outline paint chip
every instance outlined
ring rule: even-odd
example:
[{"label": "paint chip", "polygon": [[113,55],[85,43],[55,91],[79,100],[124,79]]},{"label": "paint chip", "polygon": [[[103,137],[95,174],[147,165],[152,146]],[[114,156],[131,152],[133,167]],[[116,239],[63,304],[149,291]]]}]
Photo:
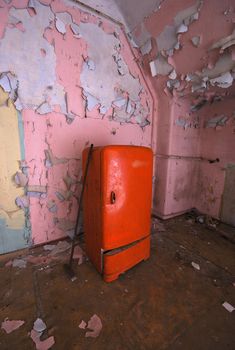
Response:
[{"label": "paint chip", "polygon": [[93,61],[90,59],[89,58],[86,62],[89,70],[90,70],[94,71],[95,69],[95,65],[94,61]]},{"label": "paint chip", "polygon": [[84,90],[83,89],[83,93],[86,98],[87,105],[87,109],[90,111],[96,106],[100,103],[98,99],[90,94]]},{"label": "paint chip", "polygon": [[91,330],[86,332],[85,337],[90,337],[94,338],[98,337],[102,329],[102,323],[100,318],[95,314],[90,318],[90,320],[88,322],[87,328]]},{"label": "paint chip", "polygon": [[177,34],[184,33],[188,31],[188,26],[186,26],[186,25],[182,23],[178,28],[177,30]]},{"label": "paint chip", "polygon": [[149,54],[152,49],[152,45],[151,38],[145,42],[141,47],[140,50],[143,56],[144,55]]},{"label": "paint chip", "polygon": [[37,332],[40,333],[44,331],[47,327],[43,320],[41,318],[37,318],[35,322],[34,323],[33,329]]},{"label": "paint chip", "polygon": [[7,334],[9,334],[20,327],[25,323],[25,321],[19,320],[10,320],[7,318],[2,322],[1,327]]},{"label": "paint chip", "polygon": [[215,85],[222,88],[227,88],[231,86],[233,82],[233,77],[230,72],[227,72],[223,74],[222,75],[212,79],[210,79],[210,83],[212,86],[216,86]]},{"label": "paint chip", "polygon": [[5,74],[3,75],[1,75],[0,81],[0,85],[4,90],[5,92],[9,92],[11,91],[11,87],[9,79],[7,75]]},{"label": "paint chip", "polygon": [[221,115],[214,117],[210,119],[206,122],[206,127],[209,128],[216,128],[218,126],[225,126],[228,119],[228,117],[224,115]]},{"label": "paint chip", "polygon": [[230,312],[230,313],[234,311],[235,309],[232,305],[227,302],[224,302],[222,305],[226,310]]},{"label": "paint chip", "polygon": [[87,327],[87,323],[83,320],[82,320],[78,327],[81,329],[85,329]]},{"label": "paint chip", "polygon": [[79,30],[79,26],[77,24],[73,23],[71,23],[70,26],[73,33],[73,35],[74,33],[76,37],[81,37]]},{"label": "paint chip", "polygon": [[29,206],[29,200],[27,196],[19,196],[18,198],[17,196],[15,202],[18,207],[22,209],[30,207]]},{"label": "paint chip", "polygon": [[27,263],[28,262],[22,259],[16,259],[18,258],[14,259],[12,263],[12,267],[16,267],[22,269],[22,268],[26,268]]},{"label": "paint chip", "polygon": [[28,181],[28,177],[23,173],[18,171],[15,175],[14,179],[16,184],[20,187],[25,187],[27,185]]},{"label": "paint chip", "polygon": [[200,270],[200,265],[194,262],[191,262],[192,267],[197,270]]},{"label": "paint chip", "polygon": [[194,46],[197,47],[200,45],[201,37],[199,36],[195,36],[191,38],[191,41]]},{"label": "paint chip", "polygon": [[37,350],[47,350],[51,348],[55,343],[54,336],[50,336],[50,337],[42,341],[40,339],[41,333],[38,332],[33,329],[32,328],[30,335],[31,338],[35,344]]},{"label": "paint chip", "polygon": [[56,15],[56,23],[55,21],[56,28],[58,31],[59,32],[62,34],[65,34],[66,32],[66,27],[63,21],[59,19]]},{"label": "paint chip", "polygon": [[37,113],[40,114],[47,114],[51,112],[52,110],[52,109],[48,102],[43,102],[36,110]]},{"label": "paint chip", "polygon": [[160,54],[156,60],[150,62],[150,67],[151,73],[153,77],[159,75],[166,75],[170,74],[173,69],[173,65],[172,67],[167,61],[166,58],[165,58],[161,55]]}]

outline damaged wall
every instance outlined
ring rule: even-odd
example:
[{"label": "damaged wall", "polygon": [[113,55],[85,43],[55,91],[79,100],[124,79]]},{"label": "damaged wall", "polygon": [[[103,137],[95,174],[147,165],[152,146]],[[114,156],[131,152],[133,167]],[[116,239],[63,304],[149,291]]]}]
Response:
[{"label": "damaged wall", "polygon": [[196,206],[201,211],[218,218],[220,217],[226,168],[235,162],[235,153],[234,120],[235,104],[234,100],[235,88],[234,80],[235,76],[235,38],[234,34],[235,12],[234,1],[206,0],[202,1],[190,0],[164,0],[157,9],[132,31],[132,35],[140,44],[139,63],[143,64],[146,76],[151,77],[152,89],[158,102],[156,162],[156,172],[155,213],[162,217],[169,217],[185,211]]},{"label": "damaged wall", "polygon": [[[86,11],[74,3],[66,0],[29,0],[18,0],[6,1],[0,0],[0,88],[2,93],[0,110],[1,116],[5,108],[12,110],[3,117],[6,124],[2,130],[8,135],[17,134],[15,144],[10,143],[13,150],[11,155],[4,149],[1,158],[3,166],[7,173],[1,174],[0,192],[6,189],[6,181],[11,190],[9,209],[4,207],[4,198],[0,198],[1,211],[0,221],[4,222],[3,237],[12,237],[12,232],[5,219],[5,211],[15,210],[19,217],[18,221],[24,236],[24,245],[35,244],[57,239],[71,233],[74,227],[77,211],[77,204],[81,189],[81,154],[83,149],[93,142],[95,146],[111,144],[130,144],[152,146],[153,103],[151,94],[122,29],[110,21]],[[9,119],[17,116],[22,121],[20,129],[19,123],[12,125]],[[3,249],[7,251],[19,248],[15,238],[12,245]],[[19,144],[24,145],[25,153],[19,153]]]}]

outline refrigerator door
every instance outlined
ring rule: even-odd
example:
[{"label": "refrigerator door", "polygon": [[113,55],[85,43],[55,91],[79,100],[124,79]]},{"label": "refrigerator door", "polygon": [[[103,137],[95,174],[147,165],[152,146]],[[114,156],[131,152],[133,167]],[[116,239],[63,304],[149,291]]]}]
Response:
[{"label": "refrigerator door", "polygon": [[101,163],[102,223],[102,249],[109,250],[123,246],[147,236],[150,234],[151,201],[152,195],[152,167],[153,157],[152,150],[146,147],[128,146],[107,146],[102,149],[101,156]]}]

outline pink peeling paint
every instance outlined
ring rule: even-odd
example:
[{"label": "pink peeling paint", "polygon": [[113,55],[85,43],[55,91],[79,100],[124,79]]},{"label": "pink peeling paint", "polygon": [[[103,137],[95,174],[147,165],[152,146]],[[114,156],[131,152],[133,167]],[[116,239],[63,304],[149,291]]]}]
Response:
[{"label": "pink peeling paint", "polygon": [[[108,36],[115,34],[120,43],[120,54],[132,77],[139,80],[142,90],[139,95],[139,102],[148,112],[149,125],[141,128],[132,115],[128,122],[117,122],[112,119],[113,104],[101,115],[99,102],[90,110],[85,109],[84,91],[81,85],[81,75],[89,57],[89,44],[84,37],[74,35],[69,23],[65,25],[66,33],[62,34],[55,28],[55,19],[44,30],[43,37],[51,46],[56,57],[55,70],[56,82],[65,95],[67,112],[58,100],[52,105],[49,97],[45,102],[50,103],[51,108],[47,114],[36,113],[37,106],[23,109],[25,157],[28,175],[28,186],[37,186],[38,191],[28,192],[30,217],[33,245],[61,238],[67,235],[67,231],[59,223],[64,220],[69,223],[75,223],[77,211],[77,202],[81,189],[81,154],[83,149],[92,143],[96,146],[111,144],[132,144],[152,147],[155,155],[155,171],[156,183],[154,195],[154,212],[162,217],[170,217],[195,207],[215,217],[219,217],[226,167],[229,162],[235,162],[234,117],[233,119],[234,103],[231,97],[234,92],[233,86],[228,89],[212,87],[204,93],[192,92],[190,84],[185,78],[188,73],[200,73],[203,68],[214,67],[221,54],[218,50],[208,50],[214,42],[230,34],[233,26],[233,19],[223,14],[229,5],[217,0],[204,2],[199,14],[199,19],[192,22],[188,27],[188,31],[179,35],[180,49],[173,52],[168,61],[175,69],[179,83],[178,88],[167,88],[168,76],[151,77],[149,63],[159,54],[156,39],[166,27],[174,25],[174,18],[181,11],[196,4],[196,0],[165,0],[158,11],[154,12],[144,20],[145,28],[152,36],[152,49],[150,53],[142,57],[138,50],[131,48],[124,30],[106,19],[82,10],[74,3],[60,0],[50,1],[43,0],[39,2],[48,6],[48,11],[54,16],[60,13],[70,14],[73,24],[93,23]],[[28,1],[13,0],[9,5],[0,0],[0,39],[3,37],[9,21],[8,14],[12,6],[28,10]],[[220,126],[215,129],[206,127],[207,120],[221,114],[226,114],[229,118],[225,126]],[[49,54],[41,45],[38,54],[43,61],[47,59]],[[203,97],[207,102],[201,109],[193,111],[192,109]],[[191,43],[191,37],[201,36],[200,46],[196,47]],[[135,34],[141,37],[142,23],[135,30]],[[127,98],[132,92],[127,90],[121,92],[121,96]],[[208,159],[220,158],[220,163],[210,164]],[[52,201],[56,207],[56,211],[48,210]],[[219,102],[213,102],[217,95],[223,99]],[[24,30],[23,24],[13,30]],[[68,177],[73,180],[70,186],[66,181]],[[33,11],[35,22],[37,19],[37,11]],[[104,88],[107,95],[109,86]],[[99,57],[102,61],[102,51]],[[47,189],[40,192],[40,188]]]},{"label": "pink peeling paint", "polygon": [[[166,0],[161,4],[161,8],[144,20],[145,27],[152,37],[153,49],[149,54],[143,57],[145,75],[152,81],[152,91],[158,101],[158,110],[156,139],[156,183],[154,205],[154,212],[164,218],[176,215],[195,207],[203,212],[213,216],[219,218],[225,177],[225,172],[227,164],[235,162],[235,156],[233,151],[235,147],[234,128],[234,119],[233,114],[235,106],[232,96],[234,92],[234,85],[228,89],[212,87],[204,93],[191,93],[189,83],[184,80],[186,74],[198,72],[209,65],[212,69],[221,54],[218,50],[209,50],[210,46],[218,40],[232,34],[234,17],[225,15],[227,9],[233,5],[233,0],[225,4],[219,0],[214,2],[204,1],[197,20],[190,24],[187,32],[182,34],[178,37],[181,47],[178,51],[174,51],[173,56],[168,58],[168,62],[173,65],[180,80],[180,88],[171,92],[166,86],[168,77],[159,76],[152,78],[150,75],[149,62],[157,57],[158,49],[154,42],[166,26],[172,26],[176,15],[181,11],[196,4],[196,1],[182,1]],[[206,128],[206,121],[220,114],[228,115],[230,119],[226,125],[214,128]],[[195,104],[195,99],[201,96],[208,101],[199,111],[191,112],[191,106]],[[201,35],[200,45],[196,48],[191,41],[191,37]],[[222,102],[213,102],[213,95],[222,96]],[[220,163],[209,163],[209,159],[220,158]]]},{"label": "pink peeling paint", "polygon": [[[61,238],[67,235],[66,229],[59,223],[67,221],[67,227],[75,222],[77,213],[77,202],[81,189],[81,154],[83,149],[92,142],[96,146],[101,146],[109,144],[130,144],[147,146],[151,147],[152,143],[153,105],[152,97],[144,76],[134,57],[132,50],[124,34],[120,28],[104,18],[100,18],[78,8],[72,1],[70,6],[63,1],[57,0],[53,1],[40,1],[46,6],[50,4],[48,11],[52,10],[54,15],[58,13],[65,13],[70,14],[73,22],[77,25],[81,23],[93,23],[100,26],[107,35],[113,35],[114,31],[118,34],[121,46],[121,54],[132,75],[139,79],[142,89],[140,96],[140,102],[148,111],[148,118],[150,125],[141,129],[133,117],[128,124],[112,121],[112,107],[110,107],[104,115],[99,114],[99,104],[90,111],[85,111],[85,107],[80,77],[84,62],[88,57],[88,45],[83,37],[77,38],[72,31],[69,24],[66,25],[66,33],[62,35],[55,27],[55,21],[51,22],[50,27],[45,28],[43,36],[53,48],[56,56],[56,80],[64,90],[67,104],[67,112],[73,119],[68,123],[60,105],[58,104],[51,105],[52,111],[46,114],[39,114],[32,108],[23,108],[22,113],[24,129],[25,161],[27,165],[28,183],[29,189],[32,185],[37,190],[28,192],[32,243],[37,244]],[[0,32],[3,37],[8,18],[8,12],[12,5],[17,9],[22,8],[30,11],[29,15],[37,22],[37,9],[27,8],[28,1],[15,0],[8,6],[3,1],[1,12]],[[39,55],[46,59],[48,54],[44,47],[39,47]],[[69,176],[73,181],[70,187],[64,178]],[[50,210],[48,204],[53,202],[57,211]],[[23,30],[23,25],[17,25],[18,30]]]},{"label": "pink peeling paint", "polygon": [[9,320],[7,319],[3,321],[1,325],[1,328],[8,334],[14,331],[20,327],[25,323],[25,321],[19,320]]}]

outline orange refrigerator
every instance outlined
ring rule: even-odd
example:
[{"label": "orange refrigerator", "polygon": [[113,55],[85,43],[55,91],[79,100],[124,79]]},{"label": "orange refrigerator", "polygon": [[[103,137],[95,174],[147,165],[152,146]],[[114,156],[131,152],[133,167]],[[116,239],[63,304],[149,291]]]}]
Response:
[{"label": "orange refrigerator", "polygon": [[[85,188],[83,206],[84,220],[85,248],[87,256],[101,274],[106,282],[110,282],[118,278],[118,276],[141,261],[149,258],[150,254],[150,233],[151,215],[153,154],[150,148],[137,146],[111,145],[113,146],[94,147],[92,153]],[[85,165],[89,149],[88,148],[83,151],[83,167],[85,170]]]}]

